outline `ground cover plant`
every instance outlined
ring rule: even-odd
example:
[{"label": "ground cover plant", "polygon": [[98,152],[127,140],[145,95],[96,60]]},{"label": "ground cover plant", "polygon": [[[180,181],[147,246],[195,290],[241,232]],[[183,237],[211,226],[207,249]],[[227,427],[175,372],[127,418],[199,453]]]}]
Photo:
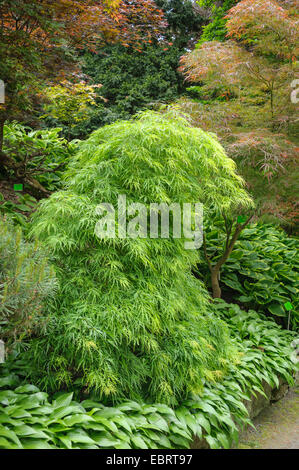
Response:
[{"label": "ground cover plant", "polygon": [[56,394],[56,397],[51,397],[26,381],[28,365],[17,358],[12,362],[0,366],[0,448],[25,448],[29,449],[42,448],[78,448],[82,449],[99,448],[175,449],[189,448],[195,436],[206,441],[211,448],[228,448],[238,441],[239,429],[251,423],[245,404],[253,394],[264,394],[263,387],[266,382],[273,388],[278,387],[280,377],[292,385],[296,359],[291,344],[295,334],[284,330],[256,311],[243,312],[237,305],[218,301],[213,305],[217,312],[228,324],[240,353],[238,365],[230,365],[228,373],[221,383],[212,383],[206,380],[200,393],[192,396],[177,407],[171,408],[164,404],[138,401],[123,401],[114,406],[105,406],[91,397],[81,402],[75,399],[73,392]]},{"label": "ground cover plant", "polygon": [[[248,308],[252,308],[271,316],[282,323],[285,328],[298,329],[298,243],[298,239],[288,237],[283,230],[267,224],[251,224],[242,231],[229,258],[221,268],[220,283],[223,290],[223,294],[235,299]],[[215,262],[221,254],[221,247],[225,242],[226,237],[224,225],[219,219],[206,228],[207,251]],[[203,263],[199,267],[199,271],[204,270]],[[291,304],[292,309],[288,311],[288,303]],[[205,279],[208,283],[208,278],[206,274]]]},{"label": "ground cover plant", "polygon": [[[3,215],[8,215],[11,220],[20,225],[25,229],[28,227],[27,221],[28,219],[28,215],[33,212],[35,208],[38,201],[32,196],[27,193],[23,194],[14,194],[13,200],[7,198],[7,194],[4,196],[2,192],[0,192],[0,213]],[[9,193],[10,197],[12,194],[12,190]]]}]

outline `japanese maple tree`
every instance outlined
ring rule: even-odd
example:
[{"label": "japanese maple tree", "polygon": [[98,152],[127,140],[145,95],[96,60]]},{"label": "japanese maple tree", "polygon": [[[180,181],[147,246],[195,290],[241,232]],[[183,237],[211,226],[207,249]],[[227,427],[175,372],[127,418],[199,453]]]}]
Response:
[{"label": "japanese maple tree", "polygon": [[[250,92],[254,88],[258,89],[269,107],[272,122],[288,105],[291,90],[290,86],[296,75],[296,56],[298,52],[299,26],[298,17],[292,9],[283,8],[275,0],[243,0],[230,9],[226,17],[228,21],[226,25],[228,31],[227,35],[230,40],[224,42],[212,41],[204,43],[197,49],[181,58],[181,68],[189,81],[196,82],[209,80],[211,86],[225,83],[234,89],[243,89],[243,94]],[[288,8],[292,5],[284,5]],[[280,2],[284,4],[289,2]]]},{"label": "japanese maple tree", "polygon": [[[3,0],[0,5],[0,78],[5,84],[5,103],[0,105],[0,171],[15,171],[17,163],[3,152],[3,129],[6,119],[16,119],[30,113],[32,104],[37,98],[40,84],[56,78],[59,82],[69,77],[76,81],[81,81],[82,77],[77,53],[78,49],[88,48],[94,50],[96,43],[118,42],[136,47],[143,42],[160,35],[166,25],[162,11],[158,9],[153,0],[130,1],[118,0],[95,1],[89,0]],[[19,169],[19,179],[23,179]]]}]

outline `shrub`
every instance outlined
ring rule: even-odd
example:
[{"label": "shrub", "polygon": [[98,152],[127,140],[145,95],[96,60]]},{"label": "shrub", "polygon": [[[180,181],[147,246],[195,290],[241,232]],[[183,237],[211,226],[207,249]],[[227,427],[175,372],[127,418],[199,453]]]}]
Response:
[{"label": "shrub", "polygon": [[183,76],[177,71],[179,58],[184,49],[174,44],[170,46],[164,44],[149,44],[137,50],[119,45],[112,45],[99,49],[97,54],[86,54],[84,71],[91,77],[94,83],[98,83],[102,85],[98,93],[104,97],[105,101],[92,111],[90,118],[70,131],[74,137],[88,136],[90,132],[104,125],[110,124],[121,119],[128,119],[140,110],[156,107],[161,103],[170,102],[177,98],[184,89]]},{"label": "shrub", "polygon": [[8,199],[12,194],[12,190],[6,200],[4,196],[0,191],[0,212],[2,215],[6,215],[15,223],[20,224],[25,231],[28,227],[27,221],[28,221],[27,217],[33,212],[37,204],[37,200],[33,197],[28,194],[13,194],[15,201]]},{"label": "shrub", "polygon": [[22,238],[21,227],[15,228],[10,221],[0,217],[0,323],[1,327],[0,334],[0,338],[4,340],[9,352],[13,348],[20,347],[23,343],[34,331],[40,327],[39,323],[43,309],[43,305],[46,298],[55,292],[56,282],[53,270],[48,264],[45,254],[37,243],[35,244],[26,243]]},{"label": "shrub", "polygon": [[251,200],[242,187],[242,180],[234,173],[234,163],[227,158],[222,148],[213,137],[198,129],[191,128],[184,119],[149,112],[134,120],[121,122],[99,129],[83,144],[67,175],[67,188],[42,201],[34,217],[32,230],[51,252],[61,283],[61,289],[51,316],[47,335],[34,342],[29,353],[37,367],[37,377],[42,385],[53,389],[70,384],[76,379],[83,387],[96,390],[102,398],[119,399],[125,396],[132,399],[148,396],[153,400],[172,403],[200,389],[203,377],[219,377],[232,354],[227,331],[224,325],[209,312],[207,291],[192,274],[190,269],[197,261],[197,251],[184,249],[185,239],[171,238],[167,239],[125,238],[99,239],[94,232],[97,220],[96,207],[103,202],[108,202],[117,207],[119,193],[126,195],[128,204],[141,201],[148,209],[151,202],[168,202],[204,201],[207,207],[221,207],[227,210],[240,203],[250,206]]},{"label": "shrub", "polygon": [[17,168],[13,175],[19,182],[23,182],[43,194],[61,187],[61,179],[62,173],[75,149],[75,143],[69,143],[63,138],[59,137],[61,130],[60,128],[37,130],[33,130],[16,122],[12,122],[4,126],[4,138],[3,151],[7,153],[14,162]]}]

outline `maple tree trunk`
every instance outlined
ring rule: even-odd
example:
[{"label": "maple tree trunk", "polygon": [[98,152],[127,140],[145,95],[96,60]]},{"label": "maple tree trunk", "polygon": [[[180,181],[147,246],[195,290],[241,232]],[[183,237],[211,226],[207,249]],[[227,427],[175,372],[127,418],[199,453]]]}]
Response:
[{"label": "maple tree trunk", "polygon": [[214,266],[212,264],[207,252],[205,236],[203,236],[203,242],[205,258],[206,258],[211,276],[211,280],[212,294],[213,298],[221,298],[221,290],[219,282],[220,278],[220,270],[222,266],[227,260],[231,254],[235,245],[235,244],[238,239],[241,232],[249,223],[252,219],[254,214],[252,214],[242,225],[238,223],[230,240],[230,229],[227,233],[227,239],[226,246],[225,250],[223,254]]},{"label": "maple tree trunk", "polygon": [[212,292],[213,298],[221,298],[221,289],[219,283],[219,269],[212,269],[211,274],[211,278]]}]

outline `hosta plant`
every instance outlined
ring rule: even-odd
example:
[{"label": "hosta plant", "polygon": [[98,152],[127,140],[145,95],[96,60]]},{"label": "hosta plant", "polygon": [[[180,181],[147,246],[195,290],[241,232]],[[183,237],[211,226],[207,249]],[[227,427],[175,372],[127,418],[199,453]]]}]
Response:
[{"label": "hosta plant", "polygon": [[174,408],[158,403],[125,400],[114,406],[105,406],[91,397],[81,402],[75,399],[72,392],[56,394],[53,398],[24,381],[29,365],[17,359],[0,367],[0,449],[25,448],[29,449],[44,448],[67,448],[146,449],[156,449],[189,448],[195,436],[200,439],[204,439],[210,448],[228,448],[238,441],[239,428],[251,424],[246,406],[249,399],[258,394],[264,394],[263,387],[266,382],[273,388],[279,387],[279,378],[283,379],[291,385],[296,368],[293,350],[291,343],[294,338],[294,334],[280,328],[272,321],[253,311],[247,313],[234,304],[230,305],[218,300],[212,308],[228,323],[234,340],[238,345],[240,352],[238,366],[231,364],[227,376],[220,382],[213,383],[206,381],[200,394],[194,395]]},{"label": "hosta plant", "polygon": [[[253,308],[268,315],[272,315],[286,327],[290,326],[295,330],[298,326],[298,291],[299,287],[298,278],[299,263],[298,252],[299,244],[298,240],[287,236],[283,230],[267,224],[250,224],[242,233],[226,263],[222,266],[220,280],[224,296],[232,296],[248,308]],[[225,242],[225,234],[222,222],[216,220],[206,230],[207,250],[214,261],[220,256],[219,251]],[[208,279],[207,271],[204,264],[199,264],[199,271]]]}]

